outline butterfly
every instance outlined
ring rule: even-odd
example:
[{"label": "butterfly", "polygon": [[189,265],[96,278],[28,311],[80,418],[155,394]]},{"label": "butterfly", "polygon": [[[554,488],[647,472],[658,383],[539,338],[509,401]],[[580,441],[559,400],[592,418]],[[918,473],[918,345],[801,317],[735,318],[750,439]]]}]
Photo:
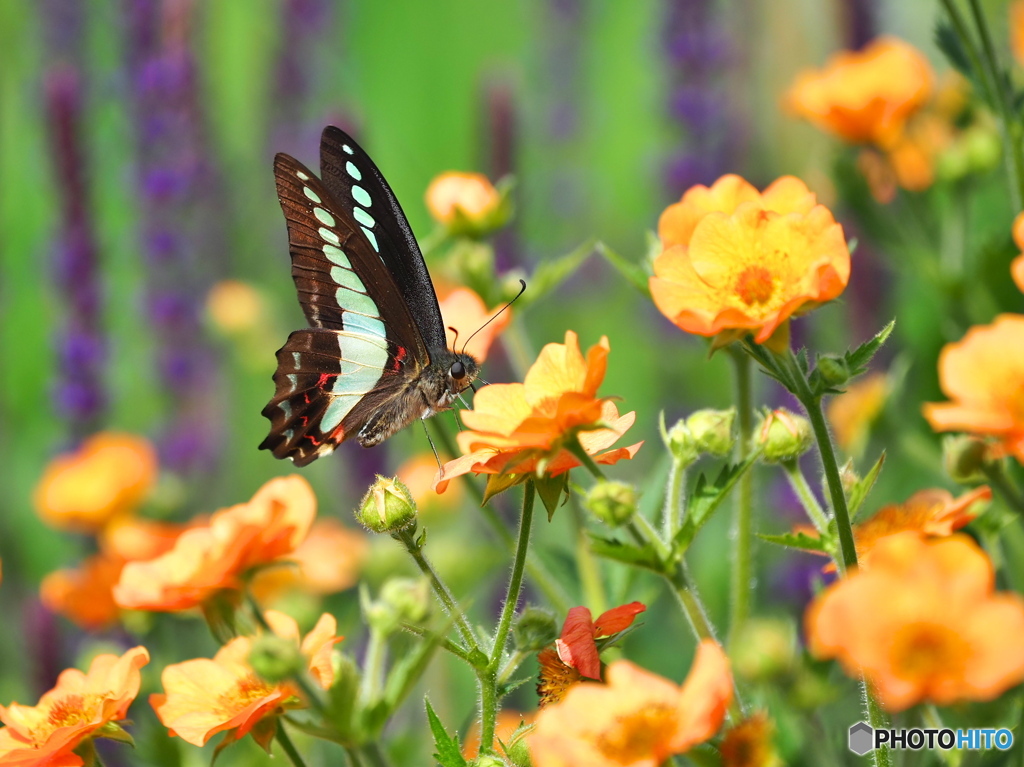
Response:
[{"label": "butterfly", "polygon": [[333,451],[339,443],[354,437],[363,447],[376,446],[417,419],[424,419],[447,408],[476,379],[478,363],[471,355],[449,351],[437,298],[420,249],[396,197],[376,165],[351,137],[337,127],[327,126],[322,133],[320,178],[288,154],[276,154],[274,168],[278,196],[287,224],[293,278],[309,328],[293,331],[276,355],[275,394],[261,413],[271,421],[270,433],[259,446],[302,467]]}]

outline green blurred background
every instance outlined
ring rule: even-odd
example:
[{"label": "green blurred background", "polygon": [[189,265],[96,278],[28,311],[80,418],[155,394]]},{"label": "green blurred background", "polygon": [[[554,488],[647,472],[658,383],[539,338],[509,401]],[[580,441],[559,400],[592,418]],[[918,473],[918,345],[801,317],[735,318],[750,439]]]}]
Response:
[{"label": "green blurred background", "polygon": [[[497,241],[499,270],[530,270],[595,237],[639,263],[661,210],[691,184],[736,171],[760,187],[786,172],[803,177],[860,240],[849,294],[798,327],[799,338],[817,350],[842,349],[898,317],[896,348],[882,361],[909,371],[867,455],[884,443],[900,471],[885,475],[875,504],[942,481],[937,444],[918,414],[918,403],[939,397],[933,363],[941,343],[961,336],[965,322],[950,321],[946,300],[913,275],[909,257],[874,241],[833,176],[837,145],[781,111],[780,96],[797,71],[884,31],[910,40],[944,68],[931,43],[937,8],[924,0],[760,0],[756,2],[528,0],[500,3],[404,0],[0,0],[0,458],[5,486],[0,498],[0,546],[5,578],[0,597],[0,701],[35,699],[42,685],[29,622],[40,577],[77,559],[87,543],[44,527],[33,510],[31,492],[48,460],[93,428],[144,433],[169,452],[159,510],[181,517],[245,500],[268,478],[293,468],[256,449],[268,426],[259,412],[272,393],[273,352],[302,320],[289,274],[285,227],[275,197],[271,166],[274,152],[287,151],[315,168],[319,130],[331,121],[353,132],[386,174],[421,239],[432,230],[422,196],[432,176],[450,169],[515,175],[516,221]],[[674,328],[596,254],[554,293],[517,317],[534,350],[574,329],[585,346],[608,334],[612,351],[603,393],[622,396],[621,409],[638,411],[635,439],[649,440],[637,458],[614,473],[637,480],[664,472],[656,431],[659,410],[672,419],[694,408],[730,404],[729,361]],[[77,321],[67,304],[76,287],[60,284],[69,188],[76,189],[94,245],[97,334],[105,345],[98,382],[107,404],[76,416],[62,399],[62,343]],[[318,490],[322,513],[349,519],[369,468],[387,472],[427,446],[418,426],[397,436],[370,459],[348,449],[303,471]],[[678,681],[689,664],[690,634],[657,586],[641,576],[623,598],[656,601],[645,627],[631,639],[630,656]],[[470,507],[446,527],[435,552],[457,583],[472,584],[486,565],[499,581],[505,565]],[[265,296],[264,336],[243,344],[211,327],[204,308],[206,291],[224,278],[246,281]],[[978,179],[967,240],[987,254],[977,268],[1006,266],[1009,216],[1000,177]],[[698,581],[716,617],[725,622],[728,530],[722,518],[702,534],[694,553]],[[61,97],[71,104],[81,183],[68,181],[54,106]],[[790,518],[772,516],[790,501],[767,475],[759,483],[761,528],[778,531]],[[559,519],[538,533],[538,545],[569,574],[572,553]],[[182,392],[167,382],[159,361],[172,344],[194,365]],[[972,323],[1021,303],[993,276],[997,304],[965,300]],[[153,85],[144,69],[171,50],[186,79]],[[83,649],[80,632],[61,623],[56,654],[68,666]],[[763,551],[761,593],[772,599],[784,556]],[[386,540],[374,549],[371,581],[401,562]],[[160,260],[153,227],[182,235],[178,254]],[[445,710],[456,722],[472,708],[468,678]],[[359,631],[353,595],[338,600],[354,648]],[[163,138],[145,139],[147,120],[165,111],[173,118]],[[512,368],[499,348],[485,378],[512,381]],[[415,742],[422,717],[416,705],[395,733]],[[784,403],[779,392],[759,381],[759,402]],[[178,300],[169,316],[153,311],[164,292]],[[949,195],[939,191],[921,203],[941,213]],[[492,595],[465,586],[483,615]],[[172,449],[162,440],[176,429],[192,438]],[[202,169],[174,179],[183,157]],[[1006,6],[990,3],[1002,35]],[[184,333],[160,326],[185,314]],[[532,693],[521,691],[519,705],[530,707]],[[169,191],[153,179],[164,168]],[[196,652],[209,650],[197,629]]]}]

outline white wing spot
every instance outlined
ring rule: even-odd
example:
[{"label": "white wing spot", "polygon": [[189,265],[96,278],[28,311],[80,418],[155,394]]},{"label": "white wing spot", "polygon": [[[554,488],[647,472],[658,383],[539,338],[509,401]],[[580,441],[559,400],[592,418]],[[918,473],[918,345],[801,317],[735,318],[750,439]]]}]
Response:
[{"label": "white wing spot", "polygon": [[368,193],[361,186],[353,185],[351,190],[354,200],[364,207],[370,207],[372,202]]},{"label": "white wing spot", "polygon": [[326,228],[322,227],[318,229],[319,236],[328,242],[336,246],[340,246],[340,239],[334,232]]},{"label": "white wing spot", "polygon": [[360,227],[370,242],[374,250],[379,253],[379,249],[377,241],[375,236],[373,232],[369,229],[365,227]]},{"label": "white wing spot", "polygon": [[343,150],[348,154],[350,155],[354,154],[354,153],[353,149],[347,144],[342,146]]},{"label": "white wing spot", "polygon": [[354,206],[353,211],[353,215],[357,222],[366,227],[373,227],[375,224],[375,219],[366,211],[358,206]]},{"label": "white wing spot", "polygon": [[322,201],[320,197],[311,189],[308,187],[303,187],[303,192],[306,197],[315,203],[320,204]]},{"label": "white wing spot", "polygon": [[350,161],[346,161],[346,171],[354,180],[359,181],[361,180],[361,173],[357,167]]},{"label": "white wing spot", "polygon": [[303,181],[308,181],[310,177],[305,173],[301,171],[297,171],[296,174],[299,179]]},{"label": "white wing spot", "polygon": [[313,207],[313,213],[317,219],[326,226],[331,227],[335,226],[335,220],[332,215],[322,208],[318,207]]}]

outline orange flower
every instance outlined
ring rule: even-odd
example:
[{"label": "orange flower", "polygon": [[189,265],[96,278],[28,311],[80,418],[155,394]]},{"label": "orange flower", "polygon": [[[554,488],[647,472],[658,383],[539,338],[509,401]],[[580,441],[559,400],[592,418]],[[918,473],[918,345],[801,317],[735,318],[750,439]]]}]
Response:
[{"label": "orange flower", "polygon": [[1023,292],[1024,292],[1024,254],[1021,254],[1014,259],[1011,263],[1011,275],[1017,288]]},{"label": "orange flower", "polygon": [[307,481],[299,475],[271,479],[247,502],[216,512],[205,525],[189,529],[179,537],[170,551],[150,561],[128,563],[114,592],[116,601],[124,608],[160,611],[176,611],[198,606],[221,589],[240,589],[244,575],[253,568],[292,554],[307,535],[316,513],[316,499]]},{"label": "orange flower", "polygon": [[150,660],[145,647],[134,647],[120,656],[105,654],[94,658],[87,673],[72,669],[63,671],[58,678],[56,686],[41,697],[38,704],[33,707],[13,703],[7,707],[0,706],[0,718],[6,726],[0,730],[0,764],[16,767],[78,767],[84,760],[73,750],[91,737],[126,737],[117,722],[125,719],[130,705],[137,695],[140,687],[140,668]]},{"label": "orange flower", "polygon": [[889,384],[886,374],[876,372],[867,375],[849,385],[844,393],[831,399],[827,407],[826,414],[833,431],[836,441],[842,449],[848,453],[858,453],[862,450],[872,424],[881,412],[889,395]]},{"label": "orange flower", "polygon": [[727,341],[747,331],[754,332],[757,344],[767,341],[789,318],[839,296],[849,280],[850,256],[841,227],[800,180],[788,176],[775,181],[762,195],[736,176],[725,176],[709,189],[697,186],[663,214],[659,227],[666,248],[654,263],[655,276],[649,280],[652,297],[659,310],[676,325],[688,332],[711,337],[729,330]]},{"label": "orange flower", "polygon": [[62,569],[49,574],[44,579],[40,588],[41,601],[51,611],[62,614],[77,625],[89,631],[97,631],[117,623],[121,610],[114,600],[112,590],[117,583],[125,562],[118,557],[104,554],[98,554],[88,558],[78,569]]},{"label": "orange flower", "polygon": [[525,476],[531,473],[556,476],[580,464],[564,447],[577,437],[584,449],[600,463],[610,464],[634,455],[642,443],[602,453],[627,431],[635,419],[634,412],[620,417],[614,404],[606,398],[598,398],[596,394],[605,374],[609,346],[606,337],[590,348],[584,359],[575,333],[567,330],[565,344],[552,343],[545,346],[525,377],[524,383],[494,384],[483,387],[474,397],[474,410],[464,410],[461,417],[469,430],[458,433],[458,445],[465,455],[446,464],[435,480],[435,490],[443,493],[450,479],[466,473]]},{"label": "orange flower", "polygon": [[[1018,289],[1024,292],[1024,252],[1011,262],[1011,275]],[[1018,249],[1024,251],[1024,211],[1015,217],[1012,227],[1012,234],[1014,242]],[[1020,13],[1022,17],[1022,24],[1024,24],[1024,0],[1017,4],[1020,6]],[[1024,28],[1022,28],[1022,34],[1024,34]]]},{"label": "orange flower", "polygon": [[431,216],[440,223],[449,227],[462,223],[477,225],[486,221],[494,215],[501,205],[501,196],[485,175],[477,173],[447,172],[439,175],[432,180],[426,192],[426,204]]},{"label": "orange flower", "polygon": [[132,435],[106,432],[89,437],[76,451],[56,457],[48,466],[35,490],[35,504],[43,520],[57,528],[89,533],[99,530],[114,518],[134,511],[151,488],[156,478],[157,464],[154,450],[146,440]]},{"label": "orange flower", "polygon": [[214,285],[207,296],[207,312],[216,328],[226,334],[241,334],[252,330],[260,325],[267,313],[264,299],[258,290],[248,283],[236,280],[222,280]]},{"label": "orange flower", "polygon": [[1020,395],[1024,374],[1024,315],[1003,314],[997,317],[993,324],[971,327],[961,341],[947,344],[941,352],[938,365],[940,385],[944,393],[953,401],[944,403],[926,403],[923,407],[924,416],[935,431],[959,431],[992,436],[999,440],[1000,449],[1024,462],[1024,400]]},{"label": "orange flower", "polygon": [[873,549],[870,568],[858,570],[829,588],[813,602],[805,617],[810,650],[819,657],[838,659],[849,675],[864,675],[886,707],[897,712],[924,700],[942,705],[961,700],[990,700],[1024,679],[1024,646],[1019,639],[1024,631],[1024,599],[1010,592],[994,593],[994,571],[987,557],[969,537],[957,534],[929,542],[914,532],[885,537]]},{"label": "orange flower", "polygon": [[[504,745],[509,745],[512,738],[522,725],[532,723],[535,717],[535,713],[525,713],[509,709],[502,709],[498,714],[495,729],[495,740]],[[462,747],[462,756],[469,760],[475,759],[479,754],[480,740],[480,723],[475,721],[470,728]]]},{"label": "orange flower", "polygon": [[556,641],[556,647],[559,658],[565,665],[575,668],[585,677],[592,679],[600,679],[600,662],[595,638],[614,635],[630,626],[638,614],[646,610],[646,606],[639,602],[634,601],[611,609],[603,613],[595,623],[589,609],[583,606],[570,608],[563,626],[560,637]]},{"label": "orange flower", "polygon": [[560,701],[571,688],[585,677],[599,681],[601,668],[598,649],[595,639],[615,634],[630,626],[638,614],[646,610],[646,606],[638,601],[607,610],[595,622],[589,609],[581,606],[569,610],[560,635],[553,647],[546,648],[538,654],[539,672],[537,687],[541,707]]},{"label": "orange flower", "polygon": [[932,91],[934,74],[928,60],[916,49],[907,43],[892,37],[883,37],[875,40],[859,52],[842,51],[830,58],[823,70],[811,70],[800,73],[785,98],[786,105],[794,112],[822,129],[850,142],[873,142],[884,146],[900,135],[907,118],[927,103]]},{"label": "orange flower", "polygon": [[262,568],[253,576],[249,586],[253,595],[262,603],[283,591],[296,589],[319,595],[329,595],[351,588],[357,581],[369,551],[369,542],[364,532],[345,526],[335,518],[318,519],[311,527],[308,537],[278,566]]},{"label": "orange flower", "polygon": [[447,291],[439,290],[439,305],[446,330],[448,346],[454,349],[457,337],[464,344],[468,341],[466,348],[458,351],[466,351],[479,362],[483,362],[494,340],[508,326],[512,316],[511,309],[503,310],[490,324],[485,324],[494,315],[497,309],[488,310],[480,296],[468,288],[460,287]]},{"label": "orange flower", "polygon": [[723,767],[779,767],[783,764],[773,745],[774,725],[765,712],[758,712],[726,731],[720,748]]},{"label": "orange flower", "polygon": [[[175,735],[194,745],[202,746],[214,735],[225,730],[227,734],[221,748],[251,733],[259,744],[266,750],[275,732],[276,721],[270,719],[288,709],[305,707],[298,690],[291,681],[275,684],[262,680],[249,665],[248,659],[253,643],[253,637],[241,636],[226,643],[212,659],[196,659],[164,667],[161,682],[166,693],[150,695],[150,702],[162,723]],[[329,689],[334,680],[331,656],[333,646],[343,638],[336,636],[336,620],[326,612],[301,642],[300,649],[313,679],[322,689]],[[295,621],[285,614],[270,610],[264,614],[274,634],[299,644],[299,630]]]},{"label": "orange flower", "polygon": [[135,517],[118,519],[106,527],[100,535],[99,541],[101,550],[108,555],[127,561],[143,561],[152,559],[165,553],[173,548],[178,537],[188,529],[206,524],[207,520],[201,517],[188,524],[176,524]]},{"label": "orange flower", "polygon": [[538,767],[624,767],[657,767],[673,754],[680,754],[713,736],[720,728],[732,696],[732,678],[724,652],[712,640],[704,640],[699,646],[692,669],[682,688],[627,661],[616,661],[606,669],[607,684],[579,684],[572,688],[561,702],[547,706],[538,713],[536,729],[529,739],[534,764]]}]

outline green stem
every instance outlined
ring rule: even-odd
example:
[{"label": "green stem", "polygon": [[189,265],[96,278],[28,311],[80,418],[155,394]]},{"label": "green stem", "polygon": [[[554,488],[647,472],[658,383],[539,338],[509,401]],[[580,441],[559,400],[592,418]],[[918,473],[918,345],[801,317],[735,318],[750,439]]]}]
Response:
[{"label": "green stem", "polygon": [[[456,643],[446,637],[439,640],[439,646],[472,666],[473,660],[468,652]],[[428,630],[410,623],[402,623],[403,629],[424,639],[432,639],[430,632]]]},{"label": "green stem", "polygon": [[685,510],[683,500],[683,490],[685,486],[688,463],[673,456],[666,490],[665,505],[663,511],[663,536],[665,540],[673,540],[680,527],[685,516]]},{"label": "green stem", "polygon": [[292,763],[296,767],[305,767],[305,763],[292,742],[285,729],[283,722],[279,722],[276,733],[276,739]]},{"label": "green stem", "polygon": [[505,684],[511,676],[527,657],[533,653],[521,650],[516,650],[512,655],[498,674],[496,683],[500,686]]},{"label": "green stem", "polygon": [[[888,729],[892,725],[889,716],[881,707],[866,681],[861,681],[864,706],[869,723],[873,729]],[[883,746],[871,752],[873,757],[875,767],[892,767],[892,755],[888,744]]]},{"label": "green stem", "polygon": [[362,754],[366,757],[366,763],[372,767],[390,767],[390,763],[381,749],[380,744],[375,742],[371,742],[363,745],[360,750]]},{"label": "green stem", "polygon": [[[939,730],[945,729],[946,725],[943,721],[939,712],[934,704],[926,704],[921,707],[921,712],[923,720],[927,728]],[[960,760],[960,752],[943,749],[939,749],[939,757],[950,767],[958,767]]]},{"label": "green stem", "polygon": [[[733,512],[732,529],[732,555],[730,588],[731,594],[728,644],[731,646],[743,624],[749,617],[752,593],[754,588],[753,567],[753,496],[752,473],[748,471],[741,479]],[[734,374],[739,427],[739,439],[737,445],[737,456],[740,463],[747,459],[751,446],[753,423],[751,368],[749,357],[739,348],[730,348],[730,355],[734,362]]]},{"label": "green stem", "polygon": [[982,470],[989,481],[1010,508],[1020,514],[1024,514],[1024,498],[1012,480],[1007,474],[1002,463],[998,462],[984,465]]},{"label": "green stem", "polygon": [[346,746],[344,747],[350,766],[351,767],[363,767],[363,761],[358,749],[353,746]]},{"label": "green stem", "polygon": [[598,562],[591,549],[583,517],[583,512],[577,503],[570,502],[572,519],[575,527],[577,571],[581,582],[585,601],[597,614],[602,613],[608,608]]},{"label": "green stem", "polygon": [[839,538],[841,553],[841,561],[837,561],[837,566],[842,573],[857,565],[857,556],[844,488],[842,484],[837,460],[821,405],[821,397],[812,392],[807,381],[790,352],[789,361],[797,391],[793,392],[801,402],[809,418],[816,440],[828,487]]},{"label": "green stem", "polygon": [[594,478],[600,481],[604,481],[606,477],[596,463],[579,442],[577,439],[565,446],[581,463],[591,474]]},{"label": "green stem", "polygon": [[471,628],[461,609],[457,603],[451,592],[423,553],[421,544],[415,539],[416,530],[414,526],[392,534],[394,538],[403,544],[416,563],[420,570],[429,580],[435,595],[441,603],[447,613],[455,623],[468,647],[472,649],[478,649],[478,644]]},{"label": "green stem", "polygon": [[532,480],[528,480],[525,484],[517,547],[505,600],[495,634],[491,657],[486,667],[479,676],[481,687],[481,740],[480,753],[492,753],[493,743],[499,702],[497,688],[498,672],[521,592],[528,551],[534,511],[535,487]]},{"label": "green stem", "polygon": [[805,476],[802,471],[797,460],[793,460],[782,462],[782,465],[790,484],[819,534],[824,535],[828,529],[828,520],[827,516],[810,487]]},{"label": "green stem", "polygon": [[[535,553],[531,553],[526,565],[527,573],[530,579],[544,595],[553,609],[560,613],[567,612],[572,602],[558,581],[548,570]],[[485,503],[483,490],[478,483],[467,478],[466,483],[482,511],[484,518],[510,553],[514,553],[515,539],[498,514],[489,503]],[[458,451],[447,429],[440,423],[440,419],[431,419],[434,423],[435,433],[448,455],[457,455]]]},{"label": "green stem", "polygon": [[371,628],[370,635],[364,662],[363,673],[359,693],[360,702],[363,709],[367,709],[376,699],[380,692],[383,683],[386,642],[386,636],[381,632]]},{"label": "green stem", "polygon": [[1000,68],[989,29],[978,0],[969,0],[969,7],[979,34],[983,54],[993,89],[994,102],[999,113],[1010,186],[1011,201],[1014,213],[1020,211],[1024,205],[1024,156],[1018,139],[1012,101],[1012,96],[1008,91],[1003,73]]}]

